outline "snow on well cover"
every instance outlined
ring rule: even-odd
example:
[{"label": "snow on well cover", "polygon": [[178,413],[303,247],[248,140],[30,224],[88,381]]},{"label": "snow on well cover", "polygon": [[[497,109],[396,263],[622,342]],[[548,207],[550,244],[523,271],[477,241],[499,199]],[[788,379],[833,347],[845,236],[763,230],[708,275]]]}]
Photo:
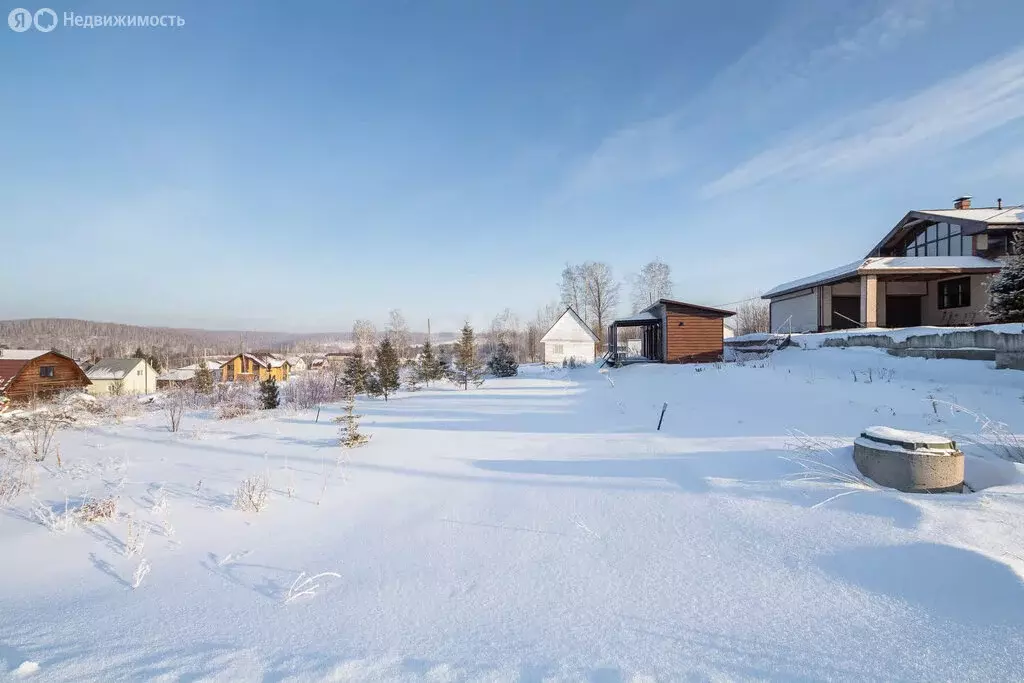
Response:
[{"label": "snow on well cover", "polygon": [[863,436],[874,440],[912,444],[918,444],[929,447],[948,448],[951,442],[950,438],[916,431],[905,430],[884,426],[872,426],[864,430]]}]

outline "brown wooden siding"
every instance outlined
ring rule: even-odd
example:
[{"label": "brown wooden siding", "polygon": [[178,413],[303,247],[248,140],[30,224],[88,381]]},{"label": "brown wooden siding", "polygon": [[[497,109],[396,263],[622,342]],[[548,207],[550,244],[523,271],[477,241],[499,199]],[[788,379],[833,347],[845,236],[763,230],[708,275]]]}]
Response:
[{"label": "brown wooden siding", "polygon": [[[280,367],[270,368],[264,367],[250,358],[239,355],[224,363],[220,371],[220,379],[224,382],[232,381],[243,382],[264,380],[272,376],[278,381],[286,381],[289,376],[290,365],[286,363]],[[229,369],[234,371],[229,373]]]},{"label": "brown wooden siding", "polygon": [[[84,372],[74,361],[59,354],[51,352],[27,362],[6,390],[5,395],[13,401],[22,401],[45,397],[61,391],[84,388],[92,383]],[[54,369],[52,377],[40,377],[40,368],[51,365]]]},{"label": "brown wooden siding", "polygon": [[666,321],[667,355],[664,362],[672,363],[695,362],[708,362],[721,360],[723,352],[724,325],[722,317],[668,311]]}]

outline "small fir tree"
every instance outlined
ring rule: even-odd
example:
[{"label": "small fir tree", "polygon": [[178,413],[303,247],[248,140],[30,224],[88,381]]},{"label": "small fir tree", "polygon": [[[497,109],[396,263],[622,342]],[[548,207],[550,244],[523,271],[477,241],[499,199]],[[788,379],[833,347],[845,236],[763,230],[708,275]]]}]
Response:
[{"label": "small fir tree", "polygon": [[367,393],[367,387],[368,370],[361,347],[356,347],[354,355],[346,360],[344,379],[345,383],[351,386],[354,394]]},{"label": "small fir tree", "polygon": [[355,394],[350,383],[346,382],[345,388],[346,392],[343,414],[334,420],[341,425],[339,429],[339,444],[345,448],[353,448],[365,444],[370,437],[359,432],[359,418],[362,416],[355,413]]},{"label": "small fir tree", "polygon": [[464,390],[468,389],[470,383],[478,386],[483,383],[483,368],[477,354],[477,348],[473,329],[467,322],[462,329],[460,339],[455,345],[451,375],[452,382],[462,386]]},{"label": "small fir tree", "polygon": [[518,365],[511,347],[507,342],[503,341],[499,343],[497,348],[487,364],[488,370],[496,377],[509,377],[516,376],[518,372]]},{"label": "small fir tree", "polygon": [[1001,271],[990,280],[988,287],[989,300],[985,312],[990,316],[993,323],[1013,323],[1024,322],[1024,232],[1017,232],[1013,237],[1011,254],[1007,259]]},{"label": "small fir tree", "polygon": [[376,362],[373,374],[373,389],[387,401],[390,395],[400,388],[400,363],[396,349],[389,337],[385,336],[378,346],[376,352]]},{"label": "small fir tree", "polygon": [[275,378],[271,376],[260,382],[260,400],[262,409],[273,409],[278,407],[280,402],[279,395],[279,390]]},{"label": "small fir tree", "polygon": [[417,381],[428,386],[433,381],[441,380],[444,376],[444,368],[431,343],[428,338],[424,343],[419,359],[414,370]]},{"label": "small fir tree", "polygon": [[193,381],[196,391],[201,394],[209,394],[213,391],[214,383],[214,379],[212,373],[205,360],[200,359],[197,363],[197,369],[194,375]]}]

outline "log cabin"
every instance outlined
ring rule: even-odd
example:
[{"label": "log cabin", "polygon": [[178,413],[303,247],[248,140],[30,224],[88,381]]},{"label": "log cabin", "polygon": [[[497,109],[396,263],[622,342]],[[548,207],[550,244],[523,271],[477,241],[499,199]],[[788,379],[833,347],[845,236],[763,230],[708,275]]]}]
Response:
[{"label": "log cabin", "polygon": [[84,389],[92,383],[80,366],[71,358],[55,351],[41,350],[21,350],[1,349],[0,354],[0,394],[14,402],[44,398],[63,391],[77,389]]}]

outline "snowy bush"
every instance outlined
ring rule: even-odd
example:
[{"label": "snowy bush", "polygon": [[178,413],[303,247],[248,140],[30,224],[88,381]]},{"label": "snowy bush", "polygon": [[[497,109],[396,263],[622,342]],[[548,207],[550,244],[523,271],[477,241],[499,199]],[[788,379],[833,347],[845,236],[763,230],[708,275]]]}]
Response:
[{"label": "snowy bush", "polygon": [[190,394],[189,390],[183,387],[176,387],[167,392],[163,398],[162,407],[168,422],[168,427],[171,432],[178,432],[181,420],[190,402]]},{"label": "snowy bush", "polygon": [[117,513],[118,505],[117,499],[112,497],[101,499],[90,499],[74,510],[75,517],[78,522],[87,523],[97,522],[96,521],[113,519]]},{"label": "snowy bush", "polygon": [[232,419],[250,414],[256,410],[259,402],[256,385],[248,383],[234,383],[227,391],[225,398],[217,407],[217,415],[220,420]]},{"label": "snowy bush", "polygon": [[30,459],[10,441],[0,441],[0,506],[11,502],[26,489],[30,488],[34,473],[33,466]]},{"label": "snowy bush", "polygon": [[136,396],[126,395],[112,395],[97,397],[96,406],[97,411],[103,414],[113,417],[116,422],[121,423],[125,418],[139,416],[142,412],[142,406]]},{"label": "snowy bush", "polygon": [[62,533],[67,531],[74,525],[75,521],[74,509],[70,505],[69,500],[65,498],[63,510],[55,509],[33,498],[31,508],[32,515],[37,521],[52,532]]},{"label": "snowy bush", "polygon": [[269,496],[269,483],[267,477],[261,474],[253,476],[243,480],[236,491],[234,507],[242,511],[258,513],[265,509]]},{"label": "snowy bush", "polygon": [[320,584],[314,582],[325,577],[340,578],[340,574],[333,572],[324,572],[311,576],[307,576],[303,571],[293,582],[290,587],[284,601],[286,604],[300,597],[311,597],[316,594],[316,590],[320,588]]},{"label": "snowy bush", "polygon": [[308,372],[299,376],[291,378],[282,389],[282,393],[285,404],[293,408],[303,410],[317,407],[327,402],[331,399],[333,383],[336,378],[325,372]]}]

